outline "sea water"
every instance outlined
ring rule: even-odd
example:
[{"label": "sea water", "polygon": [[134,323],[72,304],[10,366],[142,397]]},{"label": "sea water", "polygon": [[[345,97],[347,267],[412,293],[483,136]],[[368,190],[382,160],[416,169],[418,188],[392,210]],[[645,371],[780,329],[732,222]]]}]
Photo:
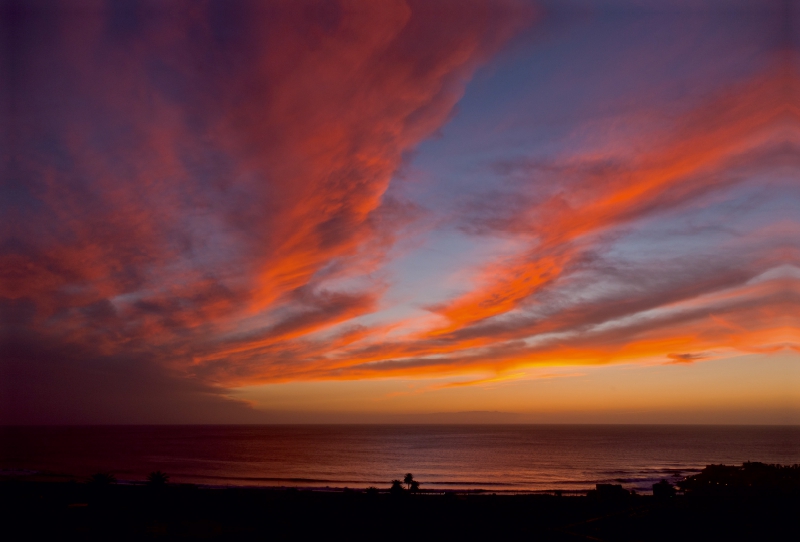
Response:
[{"label": "sea water", "polygon": [[388,487],[393,479],[400,479],[410,471],[426,490],[484,490],[492,492],[584,491],[599,483],[617,483],[645,494],[660,479],[675,481],[699,471],[707,464],[740,464],[746,461],[786,464],[800,463],[800,427],[795,426],[477,425],[333,425],[193,426],[0,427],[0,476],[45,476],[82,481],[95,472],[112,472],[121,482],[142,480],[155,469],[167,473],[173,482],[213,485],[274,486],[328,488]]}]

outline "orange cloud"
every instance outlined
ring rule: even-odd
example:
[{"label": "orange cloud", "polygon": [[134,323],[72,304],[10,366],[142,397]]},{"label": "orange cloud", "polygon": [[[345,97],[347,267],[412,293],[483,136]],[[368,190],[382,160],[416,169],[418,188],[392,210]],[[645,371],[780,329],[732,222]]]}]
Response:
[{"label": "orange cloud", "polygon": [[447,323],[397,340],[370,341],[369,333],[340,351],[335,349],[288,370],[254,369],[248,378],[264,381],[327,378],[452,375],[489,370],[506,371],[537,364],[554,365],[669,359],[684,361],[706,359],[714,352],[773,352],[796,348],[798,322],[791,317],[798,290],[797,279],[791,276],[747,285],[767,269],[795,262],[792,245],[799,232],[797,223],[787,222],[782,229],[752,233],[753,246],[746,248],[753,260],[744,262],[735,254],[711,257],[700,272],[673,280],[650,291],[627,291],[620,297],[575,304],[550,311],[546,317],[525,316],[525,311],[544,303],[536,298],[572,284],[586,254],[606,232],[645,217],[687,204],[703,195],[742,183],[740,171],[755,171],[767,164],[791,163],[791,155],[780,149],[798,144],[797,109],[787,98],[787,89],[794,89],[794,81],[781,70],[714,97],[709,104],[675,121],[676,134],[653,142],[653,150],[635,158],[632,164],[577,177],[567,193],[560,193],[519,213],[520,224],[512,229],[536,232],[529,250],[485,267],[474,290],[433,310]]},{"label": "orange cloud", "polygon": [[[384,196],[391,178],[409,150],[445,123],[472,73],[533,16],[529,8],[517,2],[407,2],[400,0],[377,3],[344,0],[338,3],[143,3],[137,13],[119,12],[113,3],[88,6],[80,12],[56,6],[21,20],[16,39],[15,108],[14,176],[23,179],[10,219],[2,222],[0,263],[0,296],[10,342],[91,347],[98,355],[144,357],[187,379],[198,377],[211,386],[265,375],[290,359],[325,356],[314,335],[375,310],[386,284],[376,273],[404,222],[414,218],[414,205]],[[370,335],[364,326],[338,334],[330,344],[341,349]],[[448,19],[448,32],[441,32],[441,18]]]}]

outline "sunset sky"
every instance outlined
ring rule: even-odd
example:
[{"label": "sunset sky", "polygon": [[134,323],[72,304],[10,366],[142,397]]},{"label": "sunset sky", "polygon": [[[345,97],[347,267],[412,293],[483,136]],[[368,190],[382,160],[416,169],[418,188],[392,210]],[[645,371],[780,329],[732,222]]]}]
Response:
[{"label": "sunset sky", "polygon": [[789,0],[307,1],[173,1],[42,2],[3,1],[2,5],[0,267],[2,423],[199,423],[440,421],[447,412],[498,411],[492,420],[529,422],[800,423],[800,4]]}]

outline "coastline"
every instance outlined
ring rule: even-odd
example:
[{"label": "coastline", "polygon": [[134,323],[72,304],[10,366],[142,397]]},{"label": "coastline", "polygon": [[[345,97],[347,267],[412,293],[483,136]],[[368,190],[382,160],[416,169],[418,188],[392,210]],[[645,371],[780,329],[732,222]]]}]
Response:
[{"label": "coastline", "polygon": [[[586,495],[598,483],[619,483],[625,487],[624,480],[613,479],[600,481],[564,482],[560,485],[541,489],[515,488],[512,483],[477,484],[469,482],[422,482],[422,486],[419,490],[419,494],[442,495],[449,494],[468,495],[472,494],[525,495],[564,495],[577,496]],[[245,483],[253,478],[243,478],[241,483],[212,483],[196,481],[175,481],[172,485],[217,490],[221,489],[274,490],[292,490],[335,493],[354,492],[363,492],[371,487],[376,488],[378,492],[389,492],[390,481],[356,482],[346,485],[322,485],[325,481],[302,479],[280,479],[263,477],[258,479],[259,483]],[[65,473],[59,473],[17,469],[0,469],[0,483],[13,481],[27,483],[81,483],[89,477]],[[119,478],[116,483],[121,486],[144,486],[148,482],[140,478],[133,479]],[[691,475],[700,472],[700,469],[685,469],[680,471]],[[639,481],[655,483],[663,478],[651,478]],[[648,495],[651,491],[632,491],[637,494]],[[196,480],[210,479],[210,476],[195,476]],[[580,488],[568,487],[580,484]]]},{"label": "coastline", "polygon": [[[218,490],[281,491],[294,490],[308,492],[332,493],[365,492],[371,487],[375,487],[379,493],[389,493],[391,484],[387,482],[377,482],[377,485],[363,486],[334,486],[286,484],[240,484],[230,483],[224,484],[181,482],[174,482],[169,485],[176,487],[190,487],[199,489]],[[472,487],[459,487],[436,488],[424,487],[419,489],[418,493],[428,495],[443,495],[447,494],[470,495],[490,494],[509,495],[584,495],[592,489],[566,489],[558,488],[537,490],[517,489],[501,489],[494,487]],[[7,483],[42,484],[82,484],[86,477],[80,477],[65,473],[29,472],[17,474],[0,470],[0,484]],[[116,481],[117,486],[144,487],[148,484],[145,479],[122,479]]]}]

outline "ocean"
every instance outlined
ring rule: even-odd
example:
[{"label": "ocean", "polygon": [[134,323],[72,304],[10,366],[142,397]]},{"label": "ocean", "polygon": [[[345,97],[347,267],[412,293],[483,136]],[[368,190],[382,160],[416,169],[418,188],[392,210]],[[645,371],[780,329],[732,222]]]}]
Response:
[{"label": "ocean", "polygon": [[584,492],[598,483],[617,483],[641,493],[649,493],[653,483],[665,478],[674,482],[711,464],[740,464],[746,461],[787,464],[800,463],[800,426],[536,425],[338,425],[202,426],[177,426],[0,427],[0,477],[42,477],[83,480],[96,472],[111,472],[122,482],[143,481],[148,473],[158,469],[168,474],[173,482],[220,486],[272,486],[319,488],[385,488],[409,471],[428,490],[483,490],[491,492]]}]

